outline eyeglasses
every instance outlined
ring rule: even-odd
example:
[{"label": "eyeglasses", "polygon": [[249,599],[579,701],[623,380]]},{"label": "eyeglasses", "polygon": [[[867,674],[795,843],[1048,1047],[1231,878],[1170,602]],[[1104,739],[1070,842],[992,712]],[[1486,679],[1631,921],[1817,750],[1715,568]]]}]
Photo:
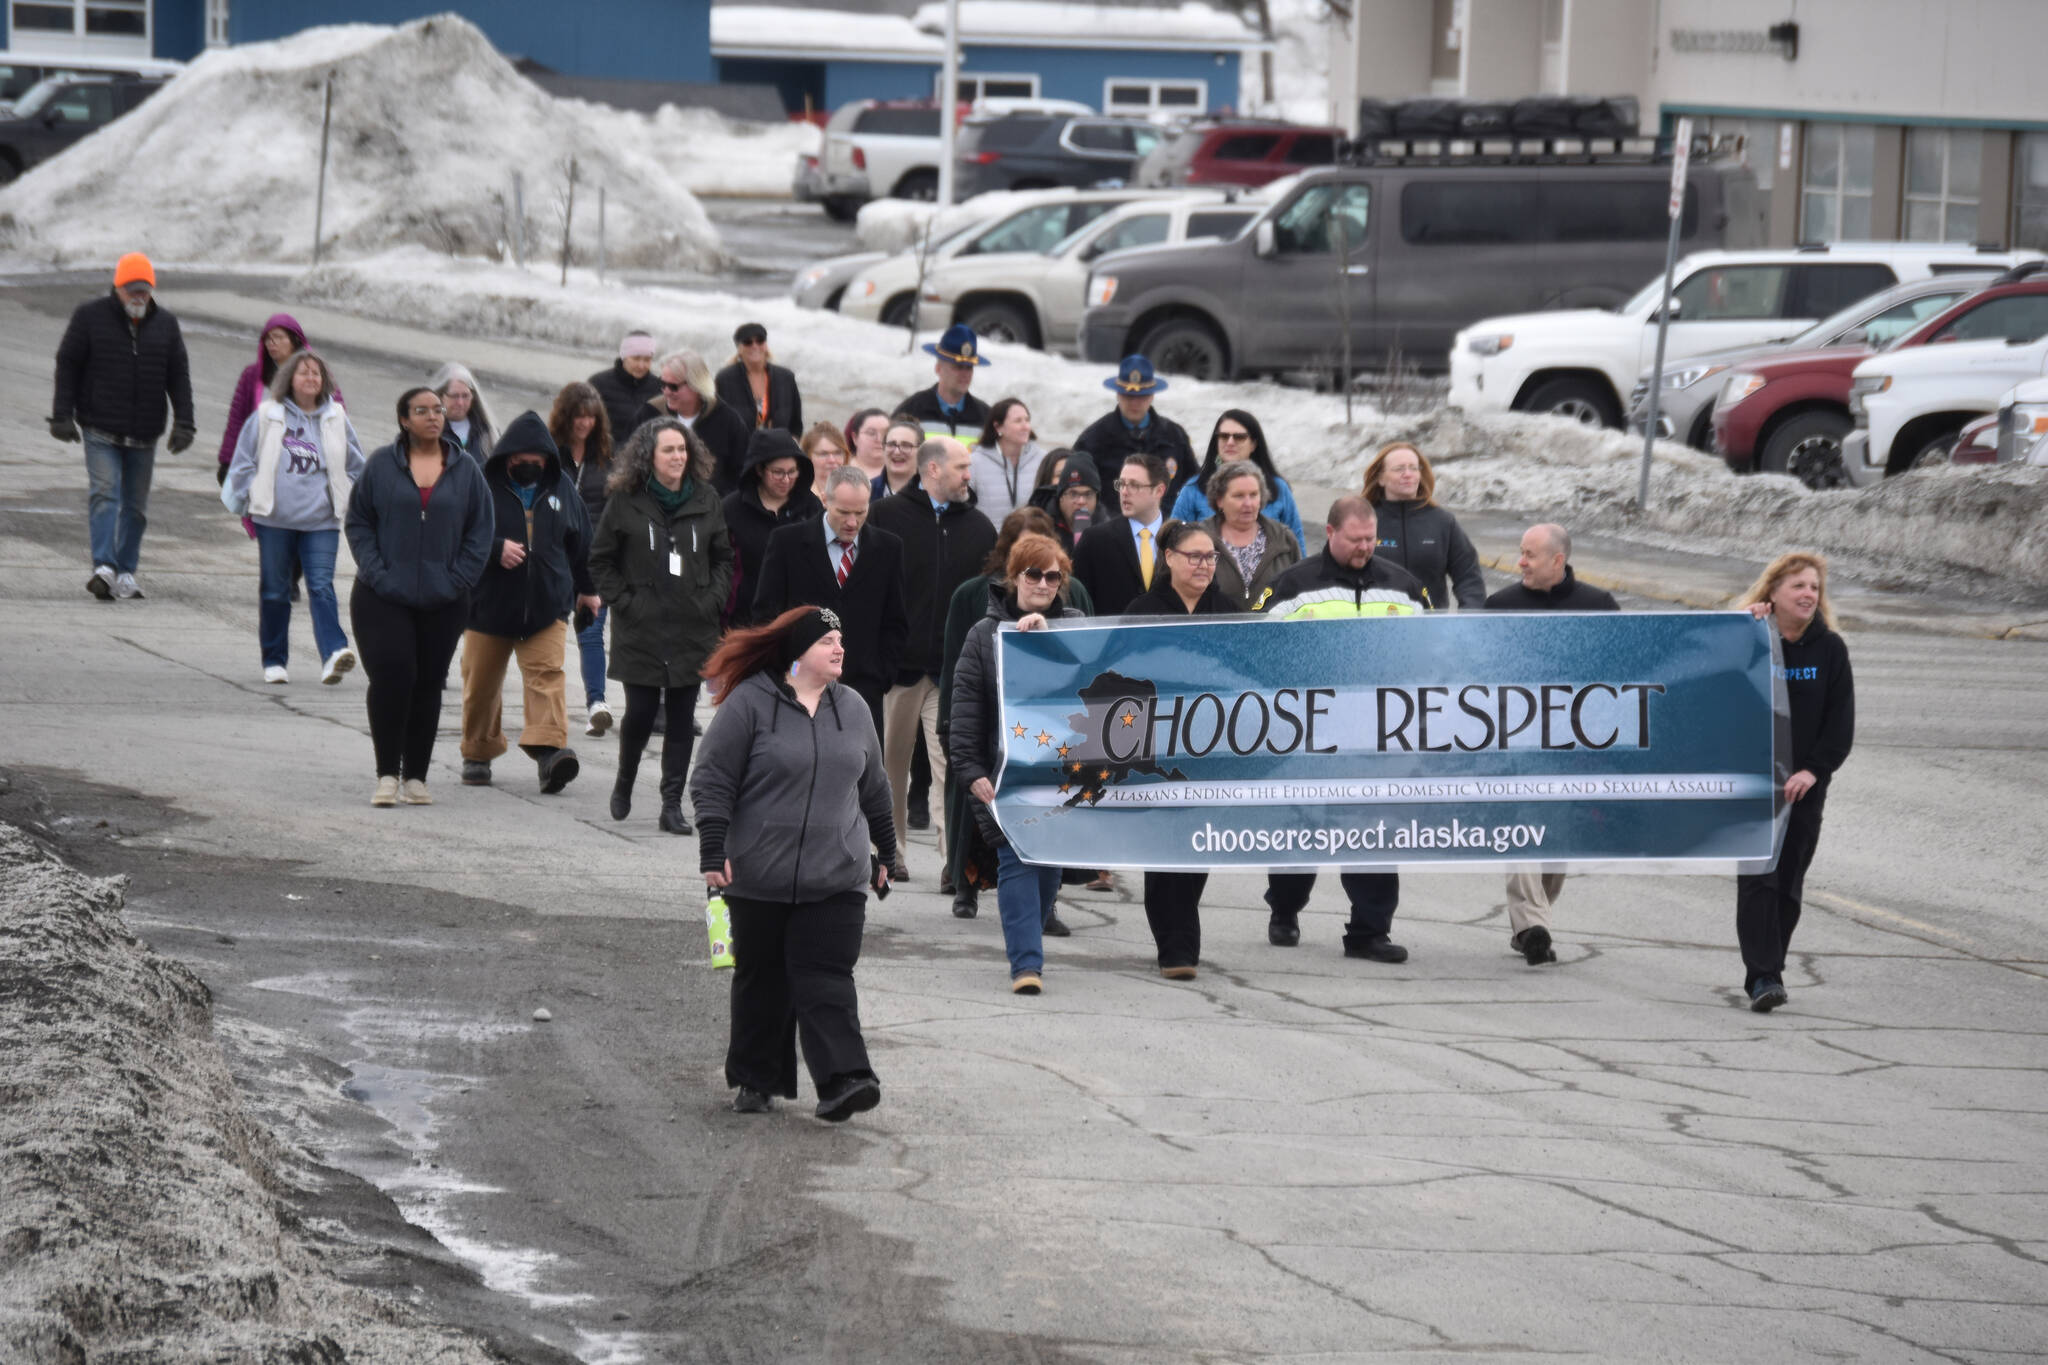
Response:
[{"label": "eyeglasses", "polygon": [[1135,492],[1157,487],[1164,487],[1162,485],[1126,480],[1116,480],[1111,485],[1112,490],[1118,492],[1131,491]]},{"label": "eyeglasses", "polygon": [[785,470],[773,468],[765,468],[763,472],[764,477],[780,481],[793,480],[798,477],[800,470],[796,468],[792,468]]},{"label": "eyeglasses", "polygon": [[1240,431],[1218,431],[1217,436],[1219,443],[1228,443],[1249,442],[1251,438],[1250,432]]},{"label": "eyeglasses", "polygon": [[1048,583],[1056,587],[1063,582],[1065,574],[1057,569],[1042,569],[1033,567],[1024,569],[1020,572],[1024,578],[1034,583]]},{"label": "eyeglasses", "polygon": [[1193,567],[1213,567],[1218,559],[1218,555],[1215,551],[1207,552],[1191,552],[1176,550],[1172,550],[1167,553],[1177,554],[1186,560]]},{"label": "eyeglasses", "polygon": [[918,448],[918,442],[912,442],[886,441],[884,445],[884,450],[903,452],[915,452]]},{"label": "eyeglasses", "polygon": [[688,381],[680,382],[672,382],[664,380],[661,381],[661,386],[665,391],[674,392],[680,391],[689,387]]}]

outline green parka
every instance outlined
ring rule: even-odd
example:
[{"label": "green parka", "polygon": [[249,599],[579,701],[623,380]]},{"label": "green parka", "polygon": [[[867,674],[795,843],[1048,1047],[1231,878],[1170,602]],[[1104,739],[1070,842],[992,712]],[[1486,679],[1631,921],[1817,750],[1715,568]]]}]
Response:
[{"label": "green parka", "polygon": [[[731,589],[734,559],[717,492],[708,481],[698,480],[690,496],[671,517],[644,486],[613,493],[606,503],[589,556],[590,574],[611,611],[612,637],[607,676],[623,684],[670,688],[700,683],[702,666],[720,641],[719,616]],[[670,573],[670,553],[679,556],[681,574]]]}]

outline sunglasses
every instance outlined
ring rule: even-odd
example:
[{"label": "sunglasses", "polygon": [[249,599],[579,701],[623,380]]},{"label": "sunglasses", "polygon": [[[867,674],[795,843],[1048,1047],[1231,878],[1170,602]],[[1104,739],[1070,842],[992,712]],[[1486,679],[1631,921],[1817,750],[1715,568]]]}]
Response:
[{"label": "sunglasses", "polygon": [[661,386],[665,391],[674,392],[680,391],[689,387],[688,382],[673,382],[662,380]]},{"label": "sunglasses", "polygon": [[738,339],[737,345],[744,347],[746,346],[765,345],[767,340],[765,336],[751,336]]},{"label": "sunglasses", "polygon": [[1042,569],[1033,567],[1021,570],[1023,578],[1035,583],[1048,583],[1056,587],[1063,582],[1065,576],[1062,571],[1055,569]]},{"label": "sunglasses", "polygon": [[1251,437],[1249,432],[1239,431],[1219,431],[1216,436],[1219,442],[1228,443],[1249,442]]}]

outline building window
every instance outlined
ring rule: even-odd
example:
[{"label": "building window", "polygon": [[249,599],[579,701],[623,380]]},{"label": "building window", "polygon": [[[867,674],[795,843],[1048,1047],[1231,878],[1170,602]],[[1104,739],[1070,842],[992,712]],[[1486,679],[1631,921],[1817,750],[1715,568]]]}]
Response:
[{"label": "building window", "polygon": [[1781,125],[1774,120],[1716,117],[1708,121],[1708,131],[1717,152],[1730,152],[1751,171],[1758,190],[1767,193],[1773,188],[1777,163]]},{"label": "building window", "polygon": [[960,73],[956,79],[957,100],[962,103],[973,104],[985,99],[995,98],[1012,99],[1036,99],[1040,93],[1039,77],[1035,74],[978,74]]},{"label": "building window", "polygon": [[230,42],[230,0],[207,0],[207,21],[206,40],[208,46],[227,46]]},{"label": "building window", "polygon": [[149,0],[12,0],[10,11],[13,30],[19,35],[29,34],[86,36],[95,38],[148,40],[149,34]]},{"label": "building window", "polygon": [[1983,135],[1978,131],[1913,128],[1907,132],[1906,153],[1904,240],[1974,242],[1978,236],[1978,208]]},{"label": "building window", "polygon": [[1111,79],[1105,83],[1103,111],[1112,114],[1197,113],[1207,111],[1207,82],[1199,80],[1167,80]]},{"label": "building window", "polygon": [[1875,129],[1868,125],[1809,123],[1807,129],[1801,228],[1803,241],[1869,240],[1872,232],[1872,194],[1875,154]]},{"label": "building window", "polygon": [[76,32],[76,8],[73,4],[27,3],[17,0],[12,6],[12,27],[17,31],[53,32],[70,34]]},{"label": "building window", "polygon": [[2015,158],[2015,219],[2012,245],[2017,248],[2048,249],[2048,133],[2029,133],[2021,136]]}]

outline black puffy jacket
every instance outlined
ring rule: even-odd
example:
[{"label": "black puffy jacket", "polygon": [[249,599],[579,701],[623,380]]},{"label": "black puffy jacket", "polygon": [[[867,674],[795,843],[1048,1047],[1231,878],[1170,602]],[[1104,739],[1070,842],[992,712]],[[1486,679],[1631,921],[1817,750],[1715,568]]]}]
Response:
[{"label": "black puffy jacket", "polygon": [[[483,471],[496,526],[484,573],[471,596],[470,629],[496,636],[523,640],[572,615],[576,595],[597,595],[586,563],[592,531],[582,499],[566,470],[543,421],[528,411],[509,424]],[[513,455],[539,452],[546,462],[530,509],[523,504],[507,471]],[[501,542],[514,539],[526,547],[526,556],[515,569],[503,566]]]},{"label": "black puffy jacket", "polygon": [[490,502],[481,468],[448,436],[441,437],[444,468],[422,507],[419,488],[411,473],[404,433],[398,440],[371,453],[351,492],[344,531],[357,566],[357,580],[383,599],[420,610],[440,607],[464,598],[478,581],[495,546]]},{"label": "black puffy jacket", "polygon": [[118,294],[112,292],[81,304],[73,313],[57,351],[51,418],[72,419],[83,429],[138,442],[153,442],[167,429],[166,406],[180,425],[193,426],[194,414],[188,357],[177,318],[152,300],[141,322],[132,325]]},{"label": "black puffy jacket", "polygon": [[588,381],[597,391],[606,409],[615,449],[621,449],[632,432],[639,408],[661,394],[660,379],[653,369],[637,380],[624,369],[623,360],[615,360],[610,368],[590,376]]}]

